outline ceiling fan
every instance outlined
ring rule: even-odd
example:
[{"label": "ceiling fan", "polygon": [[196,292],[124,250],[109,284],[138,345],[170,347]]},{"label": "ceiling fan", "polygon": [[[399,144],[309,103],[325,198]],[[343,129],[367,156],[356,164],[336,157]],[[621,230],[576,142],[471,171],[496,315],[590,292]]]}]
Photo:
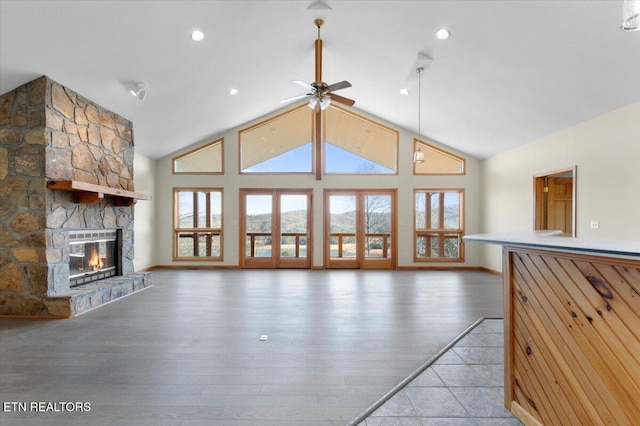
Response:
[{"label": "ceiling fan", "polygon": [[332,93],[338,90],[353,86],[347,80],[329,85],[322,81],[322,41],[320,37],[320,29],[325,22],[321,19],[316,19],[314,23],[318,30],[318,37],[315,43],[315,81],[310,84],[300,80],[294,80],[294,82],[308,90],[308,93],[281,100],[281,102],[287,102],[304,98],[310,96],[309,107],[316,112],[326,109],[332,100],[346,105],[351,106],[355,104],[354,100]]}]

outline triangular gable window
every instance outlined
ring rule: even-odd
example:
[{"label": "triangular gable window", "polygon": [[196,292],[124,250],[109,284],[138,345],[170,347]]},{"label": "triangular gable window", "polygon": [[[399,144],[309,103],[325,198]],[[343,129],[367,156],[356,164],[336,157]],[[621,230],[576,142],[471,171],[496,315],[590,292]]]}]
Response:
[{"label": "triangular gable window", "polygon": [[[338,107],[332,106],[324,111],[325,127],[325,173],[357,174],[392,174],[397,172],[397,153],[399,136],[398,132],[394,130]],[[354,160],[354,156],[359,158],[359,161]],[[341,150],[332,149],[332,146],[340,149]]]},{"label": "triangular gable window", "polygon": [[[397,155],[399,135],[397,131],[333,105],[321,113],[324,142],[322,159],[324,173],[343,174],[397,174]],[[314,122],[317,117],[305,104],[239,132],[239,143],[240,169],[241,173],[312,173],[314,169],[314,157],[321,152],[314,149]]]},{"label": "triangular gable window", "polygon": [[425,154],[425,161],[421,163],[414,163],[414,174],[439,175],[464,175],[466,163],[465,159],[456,155],[414,138],[414,150],[421,149]]},{"label": "triangular gable window", "polygon": [[240,172],[248,173],[312,173],[312,151],[311,147],[312,135],[312,119],[313,113],[308,107],[304,105],[239,132],[240,152]]},{"label": "triangular gable window", "polygon": [[188,152],[173,159],[173,172],[176,174],[219,174],[223,173],[223,139],[219,139],[209,143],[204,146]]}]

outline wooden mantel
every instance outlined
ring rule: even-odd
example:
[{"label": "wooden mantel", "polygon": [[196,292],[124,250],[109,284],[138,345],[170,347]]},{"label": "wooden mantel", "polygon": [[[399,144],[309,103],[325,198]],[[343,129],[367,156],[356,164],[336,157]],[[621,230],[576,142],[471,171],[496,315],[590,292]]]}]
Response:
[{"label": "wooden mantel", "polygon": [[114,200],[114,204],[118,206],[131,206],[135,204],[137,200],[150,200],[151,196],[147,194],[130,191],[78,181],[70,180],[62,180],[60,181],[48,181],[46,186],[50,189],[55,190],[69,191],[74,192],[74,201],[77,203],[93,203],[101,201],[106,197],[110,197]]}]

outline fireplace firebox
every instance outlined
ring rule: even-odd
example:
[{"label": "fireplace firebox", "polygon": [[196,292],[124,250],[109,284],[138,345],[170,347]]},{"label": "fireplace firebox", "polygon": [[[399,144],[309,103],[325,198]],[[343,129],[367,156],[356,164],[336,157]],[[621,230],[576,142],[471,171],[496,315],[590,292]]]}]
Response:
[{"label": "fireplace firebox", "polygon": [[74,287],[91,282],[122,274],[119,255],[120,251],[119,244],[121,231],[116,229],[110,230],[79,230],[69,231],[69,257],[70,287]]}]

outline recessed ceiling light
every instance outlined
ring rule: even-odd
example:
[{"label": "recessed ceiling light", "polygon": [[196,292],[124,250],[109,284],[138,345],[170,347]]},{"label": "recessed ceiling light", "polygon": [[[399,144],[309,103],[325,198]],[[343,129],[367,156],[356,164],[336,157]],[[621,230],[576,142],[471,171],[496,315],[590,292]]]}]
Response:
[{"label": "recessed ceiling light", "polygon": [[191,39],[195,41],[199,41],[203,40],[204,36],[204,34],[202,31],[198,30],[193,30],[190,35]]},{"label": "recessed ceiling light", "polygon": [[450,34],[448,30],[443,28],[438,30],[435,35],[437,39],[441,40],[445,40],[449,38]]},{"label": "recessed ceiling light", "polygon": [[406,88],[401,88],[400,90],[399,88],[399,93],[403,95],[408,95],[409,93],[408,89]]},{"label": "recessed ceiling light", "polygon": [[229,90],[229,94],[232,96],[238,94],[239,92],[239,90],[235,88],[233,88]]}]

